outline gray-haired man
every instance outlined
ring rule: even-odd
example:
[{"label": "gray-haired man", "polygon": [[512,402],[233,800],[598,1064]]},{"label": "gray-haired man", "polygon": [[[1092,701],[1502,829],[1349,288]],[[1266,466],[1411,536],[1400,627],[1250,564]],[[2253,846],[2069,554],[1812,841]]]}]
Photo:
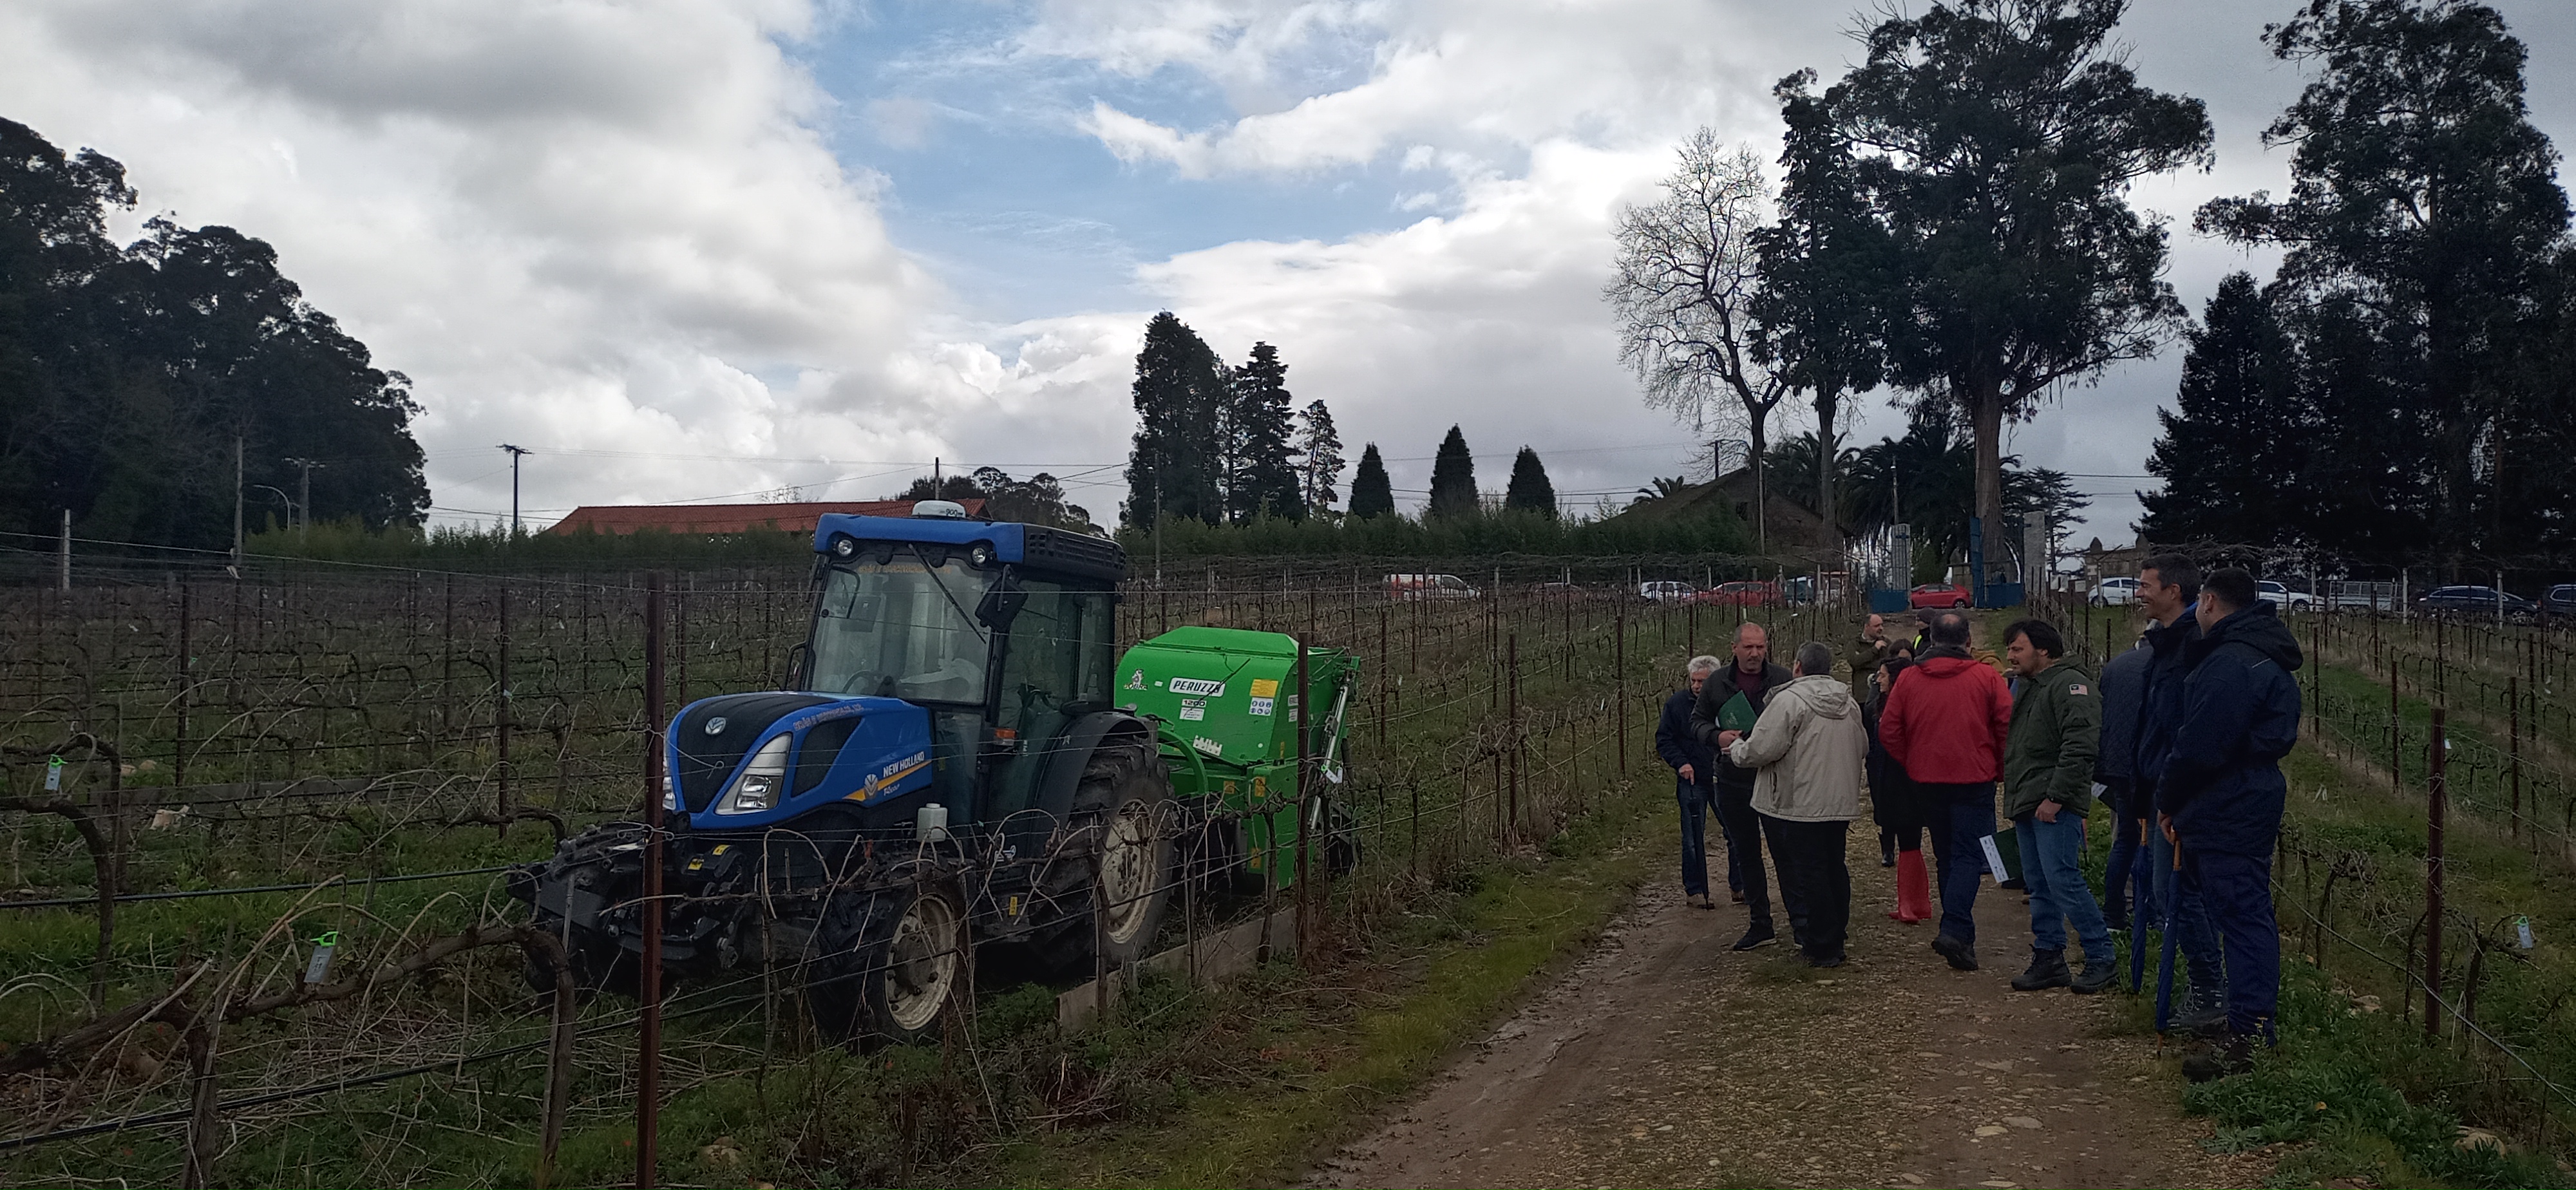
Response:
[{"label": "gray-haired man", "polygon": [[1719,659],[1706,655],[1691,658],[1686,665],[1686,687],[1669,697],[1664,705],[1655,738],[1658,755],[1676,771],[1677,797],[1681,818],[1681,876],[1687,900],[1696,908],[1713,909],[1707,877],[1705,823],[1713,809],[1715,765],[1713,751],[1691,731],[1690,711],[1709,675],[1721,667]]}]

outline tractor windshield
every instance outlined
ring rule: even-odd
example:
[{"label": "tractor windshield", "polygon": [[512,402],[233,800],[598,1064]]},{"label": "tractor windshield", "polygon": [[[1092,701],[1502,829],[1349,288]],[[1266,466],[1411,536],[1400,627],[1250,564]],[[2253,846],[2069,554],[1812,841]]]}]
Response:
[{"label": "tractor windshield", "polygon": [[993,577],[953,558],[934,568],[918,557],[899,553],[884,561],[866,557],[828,570],[812,640],[815,692],[900,698],[916,702],[980,703],[985,699],[989,631],[971,617]]}]

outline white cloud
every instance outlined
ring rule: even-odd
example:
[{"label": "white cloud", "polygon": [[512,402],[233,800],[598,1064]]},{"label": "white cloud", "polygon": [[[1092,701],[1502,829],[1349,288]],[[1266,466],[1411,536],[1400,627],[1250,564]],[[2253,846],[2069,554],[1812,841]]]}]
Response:
[{"label": "white cloud", "polygon": [[[923,386],[899,384],[899,360],[941,301],[937,285],[890,243],[875,209],[874,177],[843,170],[814,128],[831,103],[779,49],[809,27],[807,6],[789,1],[522,4],[513,0],[345,5],[316,0],[257,0],[184,6],[128,0],[37,0],[0,11],[0,105],[65,148],[91,145],[126,162],[147,210],[172,209],[186,223],[228,223],[277,244],[286,273],[417,386],[435,499],[445,507],[506,508],[507,478],[493,475],[499,441],[646,454],[925,458],[940,445]],[[551,464],[541,456],[526,464],[530,507],[753,490],[816,477],[814,468],[613,459]]]},{"label": "white cloud", "polygon": [[[890,181],[834,158],[823,133],[844,115],[795,60],[830,25],[808,0],[394,0],[359,6],[316,0],[25,0],[0,8],[0,109],[69,148],[90,144],[129,163],[149,209],[236,226],[277,243],[288,275],[418,385],[438,502],[488,510],[507,501],[500,440],[611,452],[842,460],[836,464],[615,457],[528,461],[529,505],[714,495],[888,471],[874,460],[942,459],[1053,469],[1106,518],[1132,424],[1127,390],[1141,324],[1156,304],[1172,307],[1233,359],[1260,338],[1281,346],[1299,399],[1327,398],[1351,442],[1380,441],[1402,487],[1420,487],[1438,434],[1461,421],[1496,486],[1512,449],[1537,446],[1564,492],[1622,489],[1701,457],[1703,447],[1639,404],[1598,299],[1616,206],[1644,195],[1693,126],[1764,145],[1777,134],[1770,84],[1800,66],[1834,77],[1856,51],[1843,37],[1858,3],[1792,8],[1758,0],[1036,0],[1010,36],[912,47],[1011,97],[987,112],[899,94],[850,96],[854,125],[887,147],[936,150],[939,136],[1020,121],[1093,141],[1126,165],[1118,201],[1078,207],[1037,192],[989,221],[1090,243],[1152,220],[1216,231],[1111,283],[1052,288],[1143,294],[1009,326],[958,317],[939,281],[892,242],[878,212]],[[2142,186],[2144,204],[2181,216],[2206,195],[2279,184],[2279,166],[2249,136],[2300,81],[2253,44],[2256,23],[2223,0],[2137,6],[2127,29],[2148,82],[2210,96],[2221,125],[2222,171]],[[2030,461],[2109,476],[2086,486],[2116,492],[2139,467],[2177,356],[2081,388],[2014,434]],[[1226,186],[1385,186],[1379,228],[1298,239],[1317,223],[1233,223]],[[2195,302],[2240,255],[2177,230],[2175,281]],[[1032,104],[1014,82],[1069,72],[1103,85]],[[1857,411],[1873,436],[1899,420],[1874,398]],[[2529,35],[2551,10],[2518,0],[2508,8]],[[1121,251],[1060,254],[1075,269],[1133,257]],[[834,495],[876,495],[891,479],[832,487]],[[2109,537],[2134,506],[2105,499]],[[2536,92],[2545,124],[2569,106]]]}]

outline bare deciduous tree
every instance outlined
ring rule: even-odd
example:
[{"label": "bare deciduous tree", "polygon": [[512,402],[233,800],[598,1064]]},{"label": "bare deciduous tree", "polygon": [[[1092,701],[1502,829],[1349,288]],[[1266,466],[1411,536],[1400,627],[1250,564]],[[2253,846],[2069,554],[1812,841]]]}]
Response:
[{"label": "bare deciduous tree", "polygon": [[1761,285],[1752,234],[1769,219],[1774,197],[1760,158],[1750,147],[1721,145],[1714,131],[1703,126],[1682,145],[1678,169],[1663,181],[1660,201],[1622,209],[1617,226],[1616,278],[1603,291],[1619,319],[1622,361],[1638,375],[1649,406],[1668,408],[1700,433],[1741,429],[1749,440],[1755,492],[1753,520],[1757,541],[1766,549],[1764,464],[1769,417],[1791,391],[1786,377],[1766,364],[1755,342],[1759,333],[1752,311]]}]

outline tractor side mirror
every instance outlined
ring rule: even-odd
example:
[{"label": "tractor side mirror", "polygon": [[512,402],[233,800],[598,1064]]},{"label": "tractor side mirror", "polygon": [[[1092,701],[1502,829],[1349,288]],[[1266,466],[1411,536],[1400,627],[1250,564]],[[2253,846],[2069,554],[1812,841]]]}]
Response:
[{"label": "tractor side mirror", "polygon": [[979,622],[997,630],[1005,630],[1022,608],[1026,599],[1026,593],[1011,585],[1006,580],[990,588],[979,602],[974,615]]},{"label": "tractor side mirror", "polygon": [[783,688],[789,690],[800,690],[804,688],[812,651],[809,643],[800,642],[791,647],[788,653]]}]

